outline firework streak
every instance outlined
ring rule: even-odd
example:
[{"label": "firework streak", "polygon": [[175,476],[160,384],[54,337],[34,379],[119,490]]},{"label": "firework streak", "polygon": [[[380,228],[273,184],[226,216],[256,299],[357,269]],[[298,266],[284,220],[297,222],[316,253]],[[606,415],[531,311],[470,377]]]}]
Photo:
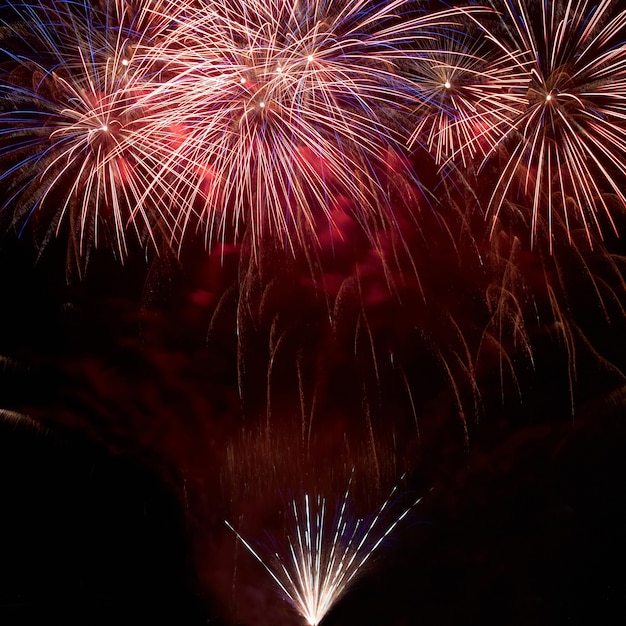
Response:
[{"label": "firework streak", "polygon": [[[181,247],[187,232],[202,231],[207,245],[249,232],[256,248],[267,235],[287,249],[318,242],[320,229],[334,228],[336,205],[350,198],[350,212],[373,242],[376,228],[397,228],[390,174],[415,145],[425,146],[440,165],[469,167],[477,154],[491,163],[493,153],[506,156],[489,203],[495,219],[507,202],[530,201],[534,234],[540,218],[582,221],[588,232],[613,224],[610,206],[626,204],[623,192],[625,139],[626,13],[609,0],[592,7],[588,2],[505,2],[501,19],[480,6],[425,12],[407,0],[259,1],[204,2],[148,0],[135,3],[111,0],[83,4],[65,1],[13,5],[3,33],[4,60],[0,80],[0,178],[8,191],[3,212],[20,228],[31,220],[45,224],[44,244],[67,221],[79,255],[103,237],[123,258],[130,232],[157,248],[164,242]],[[418,176],[407,166],[403,175],[419,188]]]},{"label": "firework streak", "polygon": [[321,496],[310,497],[307,493],[301,501],[293,500],[290,505],[291,520],[294,526],[287,532],[287,547],[282,554],[275,550],[270,563],[226,521],[227,525],[255,558],[260,562],[285,595],[287,599],[310,626],[316,626],[347,590],[384,541],[419,502],[421,498],[405,508],[389,522],[389,514],[397,488],[392,490],[389,496],[372,517],[366,520],[353,518],[349,511],[349,486],[333,516],[329,511],[326,499]]}]

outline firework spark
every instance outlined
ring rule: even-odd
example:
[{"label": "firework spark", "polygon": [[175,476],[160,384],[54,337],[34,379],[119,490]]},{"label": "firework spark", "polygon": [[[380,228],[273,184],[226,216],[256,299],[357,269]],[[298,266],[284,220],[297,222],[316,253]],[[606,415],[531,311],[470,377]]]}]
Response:
[{"label": "firework spark", "polygon": [[49,6],[35,3],[14,6],[15,18],[5,28],[3,54],[9,61],[4,65],[0,85],[3,112],[0,118],[0,157],[6,166],[0,176],[8,191],[4,208],[12,207],[13,222],[21,229],[27,222],[43,220],[42,214],[49,214],[44,243],[68,221],[77,256],[81,256],[104,235],[121,257],[126,256],[129,225],[134,225],[137,231],[146,226],[149,237],[154,237],[151,228],[154,221],[144,207],[148,193],[170,195],[164,177],[156,175],[155,157],[140,140],[141,110],[134,105],[139,94],[133,86],[136,75],[135,47],[146,39],[150,30],[145,24],[137,31],[134,26],[147,18],[134,16],[125,4],[106,0],[101,4],[82,4],[62,0]]},{"label": "firework spark", "polygon": [[478,154],[485,156],[491,152],[509,128],[514,117],[519,114],[523,100],[518,93],[520,84],[527,82],[523,60],[519,58],[519,65],[511,63],[509,58],[494,54],[493,46],[488,46],[486,40],[469,29],[455,38],[447,37],[432,41],[423,51],[421,62],[415,65],[416,78],[423,92],[423,101],[416,111],[417,117],[411,143],[421,142],[433,155],[438,164],[460,159],[464,167],[468,167]]},{"label": "firework spark", "polygon": [[310,626],[316,626],[342,596],[371,559],[383,542],[422,499],[417,500],[407,507],[389,523],[385,521],[388,517],[397,488],[393,489],[387,499],[370,519],[354,519],[349,510],[349,486],[335,512],[331,512],[327,499],[319,495],[313,496],[305,495],[302,501],[296,500],[291,501],[289,513],[294,527],[287,533],[287,548],[282,554],[277,550],[271,555],[272,563],[265,558],[226,521],[227,525],[248,550],[262,565],[285,595],[287,599]]},{"label": "firework spark", "polygon": [[553,236],[552,221],[557,214],[566,222],[568,234],[577,223],[584,227],[590,244],[592,231],[600,233],[607,224],[617,230],[611,212],[614,205],[625,208],[626,146],[626,11],[617,9],[617,3],[612,0],[592,4],[586,0],[550,3],[546,2],[528,3],[510,0],[502,23],[515,47],[513,53],[505,43],[506,37],[488,36],[512,62],[521,51],[532,64],[527,67],[529,81],[525,84],[527,105],[511,126],[501,150],[506,157],[489,205],[497,217],[506,201],[530,202],[532,207],[532,233],[535,238],[539,220],[544,218],[548,221],[550,241]]},{"label": "firework spark", "polygon": [[167,165],[180,172],[179,195],[186,200],[178,204],[172,230],[181,240],[199,212],[208,243],[224,235],[230,228],[237,232],[245,225],[251,230],[255,248],[266,233],[287,247],[318,240],[320,228],[334,228],[334,204],[339,197],[353,197],[355,218],[369,234],[376,224],[394,225],[388,188],[390,153],[404,151],[411,134],[406,128],[406,117],[423,97],[409,68],[419,60],[419,46],[433,35],[460,23],[463,11],[417,12],[410,1],[335,0],[330,2],[274,0],[242,2],[205,2],[189,16],[187,3],[180,1],[174,10],[174,28],[146,53],[152,77],[144,103],[153,112],[146,120],[146,134],[156,143],[170,141],[173,146]]}]

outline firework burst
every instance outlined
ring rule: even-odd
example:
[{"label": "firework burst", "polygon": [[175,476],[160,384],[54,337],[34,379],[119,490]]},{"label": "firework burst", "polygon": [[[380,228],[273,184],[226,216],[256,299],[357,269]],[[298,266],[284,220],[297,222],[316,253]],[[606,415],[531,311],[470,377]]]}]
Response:
[{"label": "firework burst", "polygon": [[[583,226],[591,243],[591,232],[601,232],[607,225],[616,230],[612,212],[613,206],[626,207],[626,197],[623,191],[626,173],[626,115],[626,11],[618,9],[614,0],[603,0],[595,6],[585,0],[552,3],[511,1],[506,4],[502,36],[488,36],[514,64],[519,52],[526,54],[528,80],[519,87],[525,90],[526,105],[511,125],[499,153],[505,158],[489,205],[497,216],[507,201],[531,205],[533,239],[542,215],[548,223],[550,240],[553,236],[552,223],[556,213],[565,221],[568,234],[577,225]],[[513,42],[512,46],[504,45],[507,38]]]},{"label": "firework burst", "polygon": [[338,198],[351,197],[354,216],[368,234],[376,224],[395,224],[389,194],[391,154],[403,152],[411,133],[406,130],[406,116],[423,97],[409,68],[419,61],[419,44],[461,20],[462,11],[454,9],[429,13],[416,11],[408,0],[385,2],[358,0],[289,2],[285,0],[205,3],[189,14],[187,3],[179,2],[173,11],[175,27],[145,54],[152,77],[144,103],[152,112],[146,122],[146,133],[155,143],[172,142],[168,166],[180,172],[178,194],[186,200],[178,204],[172,231],[181,240],[199,213],[209,244],[233,228],[236,234],[244,225],[252,231],[254,249],[267,233],[287,248],[318,239],[320,230],[335,227],[333,210]]},{"label": "firework burst", "polygon": [[453,38],[446,37],[431,41],[422,52],[421,62],[415,66],[417,74],[416,79],[423,93],[423,101],[416,111],[415,127],[410,142],[423,144],[433,156],[438,164],[460,160],[465,168],[479,155],[485,156],[491,152],[509,128],[514,117],[518,114],[523,100],[516,92],[519,85],[526,80],[522,60],[518,68],[506,58],[497,57],[492,46],[488,46],[486,41],[468,28],[467,32]]},{"label": "firework burst", "polygon": [[237,532],[229,522],[225,522],[247,549],[260,563],[285,595],[287,599],[310,626],[316,626],[343,595],[372,558],[383,542],[421,500],[421,498],[405,508],[388,522],[397,488],[393,489],[389,496],[373,515],[367,519],[354,518],[349,511],[350,489],[349,485],[335,512],[322,495],[313,496],[305,495],[302,500],[292,500],[289,507],[292,526],[286,536],[287,547],[281,555],[280,548],[274,550],[270,561],[266,558]]},{"label": "firework burst", "polygon": [[5,166],[0,177],[8,191],[4,209],[12,208],[12,221],[21,229],[28,222],[44,223],[44,243],[57,233],[67,221],[76,256],[81,257],[102,239],[113,246],[120,257],[126,256],[128,231],[133,227],[152,238],[154,218],[145,207],[148,195],[170,195],[170,188],[154,166],[155,156],[140,139],[141,110],[134,105],[140,93],[131,85],[136,78],[135,47],[146,39],[151,30],[145,26],[146,17],[134,16],[125,4],[105,0],[103,4],[56,2],[48,7],[40,3],[14,6],[15,18],[4,30],[4,63],[0,86],[3,112],[0,118],[0,157]]}]

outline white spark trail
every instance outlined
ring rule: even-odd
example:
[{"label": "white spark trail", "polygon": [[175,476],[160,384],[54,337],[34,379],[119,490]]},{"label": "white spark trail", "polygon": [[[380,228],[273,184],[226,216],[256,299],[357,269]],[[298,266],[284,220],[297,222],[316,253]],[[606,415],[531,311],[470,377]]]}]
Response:
[{"label": "white spark trail", "polygon": [[423,498],[417,499],[392,518],[391,522],[384,524],[391,512],[392,503],[397,490],[397,485],[370,519],[351,518],[349,508],[350,485],[347,487],[336,515],[330,516],[326,498],[320,495],[313,497],[306,493],[302,501],[292,500],[288,508],[294,528],[286,533],[286,548],[282,554],[279,548],[266,558],[225,519],[227,526],[259,562],[279,587],[289,602],[310,626],[316,626],[344,594],[385,540]]}]

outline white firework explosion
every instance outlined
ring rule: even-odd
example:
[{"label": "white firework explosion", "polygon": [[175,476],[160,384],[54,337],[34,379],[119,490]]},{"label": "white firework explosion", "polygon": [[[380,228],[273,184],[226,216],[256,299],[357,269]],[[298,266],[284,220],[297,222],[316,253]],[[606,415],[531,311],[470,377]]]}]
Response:
[{"label": "white firework explosion", "polygon": [[229,522],[225,522],[247,549],[261,564],[283,593],[288,601],[310,626],[318,625],[369,563],[383,542],[421,500],[421,498],[402,508],[399,514],[391,515],[397,487],[392,490],[388,497],[372,516],[366,519],[356,518],[351,514],[349,507],[350,485],[335,511],[329,504],[326,498],[320,495],[311,496],[307,494],[300,500],[292,499],[288,511],[290,524],[286,536],[285,548],[276,548],[265,556],[239,533]]}]

